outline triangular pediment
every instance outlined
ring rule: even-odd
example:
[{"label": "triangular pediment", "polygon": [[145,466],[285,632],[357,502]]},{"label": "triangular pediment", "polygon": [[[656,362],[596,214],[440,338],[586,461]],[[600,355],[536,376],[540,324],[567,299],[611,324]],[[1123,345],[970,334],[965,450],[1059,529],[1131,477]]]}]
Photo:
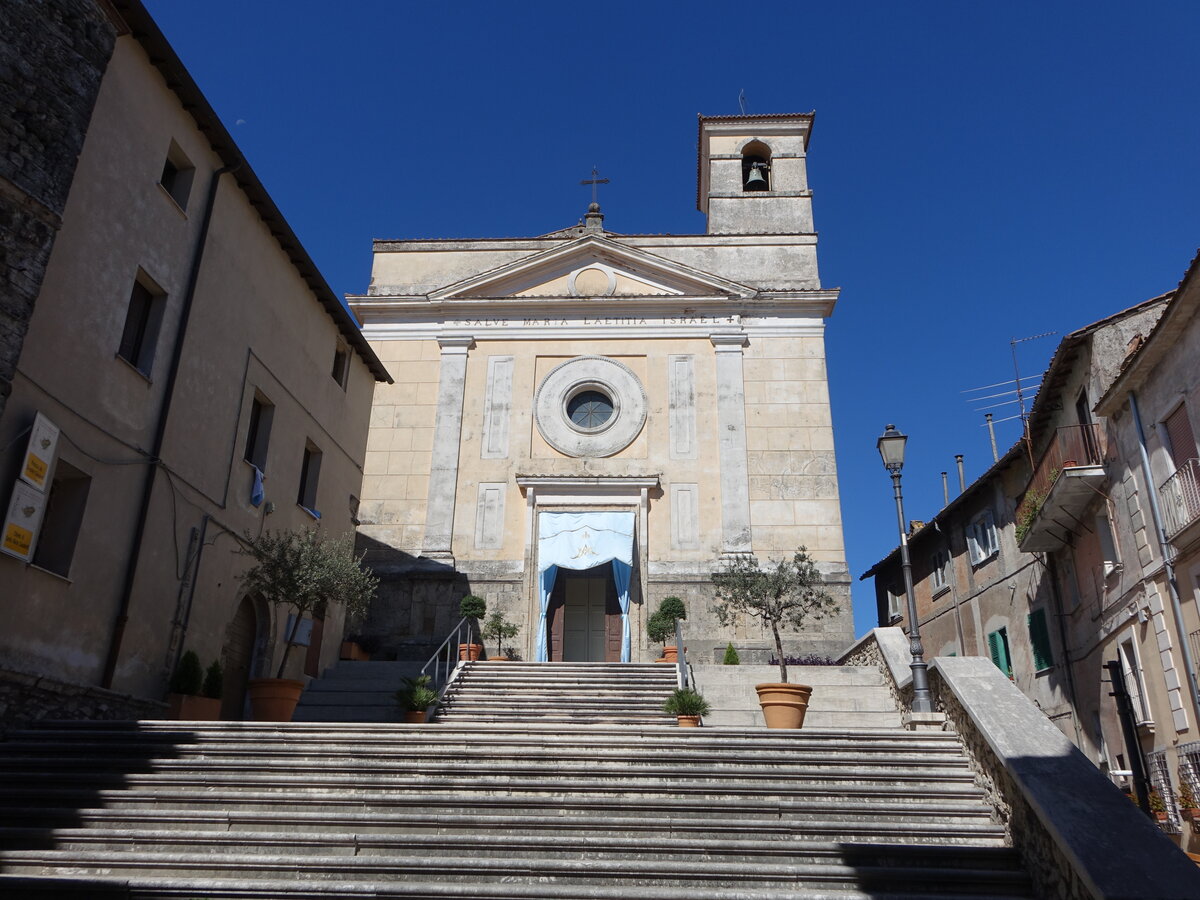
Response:
[{"label": "triangular pediment", "polygon": [[430,294],[432,300],[565,297],[593,298],[608,297],[699,297],[722,296],[745,298],[755,295],[754,289],[597,235],[587,235],[567,244],[479,274],[447,286]]}]

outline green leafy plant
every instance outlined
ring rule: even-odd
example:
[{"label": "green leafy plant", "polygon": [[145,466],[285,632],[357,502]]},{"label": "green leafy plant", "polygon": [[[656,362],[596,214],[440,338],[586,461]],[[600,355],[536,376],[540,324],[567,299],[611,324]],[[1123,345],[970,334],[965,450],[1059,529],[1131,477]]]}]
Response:
[{"label": "green leafy plant", "polygon": [[425,673],[414,677],[408,677],[404,678],[402,687],[395,692],[395,699],[406,711],[425,711],[437,702],[438,698],[437,692],[430,688],[431,677]]},{"label": "green leafy plant", "polygon": [[193,651],[189,650],[182,655],[169,681],[169,691],[176,694],[196,696],[201,693],[204,675],[198,655]]},{"label": "green leafy plant", "polygon": [[658,607],[658,611],[671,620],[687,620],[686,608],[683,602],[680,598],[673,596],[668,596],[662,600]]},{"label": "green leafy plant", "polygon": [[740,657],[732,642],[729,642],[725,650],[723,660],[723,665],[731,665],[735,666],[740,664]]},{"label": "green leafy plant", "polygon": [[503,613],[499,611],[495,611],[489,616],[482,629],[481,634],[485,640],[492,640],[496,641],[497,656],[505,656],[504,642],[518,635],[519,628],[515,624],[509,623]]},{"label": "green leafy plant", "polygon": [[666,700],[663,707],[665,712],[678,716],[705,716],[711,711],[711,707],[707,700],[695,689],[689,687],[676,689]]},{"label": "green leafy plant", "polygon": [[204,697],[212,699],[220,699],[223,694],[223,672],[219,661],[215,659],[205,672],[201,693]]},{"label": "green leafy plant", "polygon": [[1167,813],[1167,808],[1165,802],[1159,793],[1156,788],[1151,788],[1148,797],[1148,803],[1150,811],[1156,813]]},{"label": "green leafy plant", "polygon": [[675,619],[686,620],[686,609],[683,602],[679,597],[665,597],[659,604],[654,613],[648,618],[646,627],[648,637],[654,642],[666,645],[671,641],[675,634]]},{"label": "green leafy plant", "polygon": [[486,602],[484,599],[474,595],[466,595],[460,601],[460,605],[459,609],[461,617],[474,620],[478,624],[478,620],[482,619],[486,611]]},{"label": "green leafy plant", "polygon": [[281,679],[302,618],[333,603],[345,604],[348,616],[364,615],[378,587],[378,578],[362,566],[362,557],[354,557],[351,535],[325,541],[315,528],[301,530],[268,532],[257,537],[247,534],[244,553],[252,557],[254,564],[240,577],[248,593],[257,593],[275,606],[293,610],[294,617],[276,677]]},{"label": "green leafy plant", "polygon": [[711,576],[718,598],[713,610],[722,625],[732,625],[739,615],[747,615],[770,627],[774,639],[782,683],[787,683],[787,669],[780,631],[781,626],[800,630],[808,621],[817,621],[832,613],[837,607],[836,601],[823,587],[823,578],[805,548],[801,547],[791,559],[780,560],[763,569],[752,555],[731,556],[724,568]]},{"label": "green leafy plant", "polygon": [[1180,787],[1179,794],[1179,804],[1181,808],[1197,808],[1197,803],[1190,783],[1184,776],[1184,774],[1181,770],[1178,774]]}]

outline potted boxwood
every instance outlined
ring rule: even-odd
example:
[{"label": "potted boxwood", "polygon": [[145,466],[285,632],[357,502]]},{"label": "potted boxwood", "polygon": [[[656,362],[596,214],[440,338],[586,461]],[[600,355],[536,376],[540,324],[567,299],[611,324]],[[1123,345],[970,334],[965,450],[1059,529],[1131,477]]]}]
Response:
[{"label": "potted boxwood", "polygon": [[1167,808],[1165,802],[1162,797],[1156,789],[1152,787],[1149,792],[1148,801],[1148,805],[1150,810],[1157,822],[1162,823],[1166,822],[1168,818]]},{"label": "potted boxwood", "polygon": [[805,548],[801,547],[791,559],[780,560],[763,570],[753,555],[732,556],[722,569],[711,576],[718,595],[714,610],[721,625],[731,626],[741,614],[758,619],[772,631],[780,670],[780,682],[756,685],[767,728],[801,728],[811,692],[811,686],[789,684],[780,628],[801,629],[806,622],[820,620],[836,608],[836,602],[824,588],[822,576]]},{"label": "potted boxwood", "polygon": [[301,530],[268,532],[256,537],[247,534],[245,552],[254,562],[241,578],[247,592],[259,594],[266,601],[281,609],[289,609],[293,614],[293,621],[275,677],[250,680],[248,687],[253,717],[259,721],[290,721],[304,686],[304,681],[283,678],[302,617],[333,604],[345,604],[347,616],[364,614],[377,588],[378,578],[361,566],[362,559],[354,557],[352,536],[324,540],[315,528]]},{"label": "potted boxwood", "polygon": [[676,715],[679,727],[699,727],[701,718],[711,711],[710,705],[701,693],[690,687],[675,689],[665,702],[663,708],[665,712]]},{"label": "potted boxwood", "polygon": [[482,629],[482,637],[486,640],[495,640],[497,652],[495,656],[489,656],[489,661],[509,661],[509,656],[503,647],[504,642],[516,636],[519,630],[518,626],[509,622],[501,611],[494,611],[487,619]]},{"label": "potted boxwood", "polygon": [[663,655],[656,661],[672,663],[677,661],[678,648],[669,642],[674,638],[676,632],[675,619],[686,620],[686,609],[683,602],[680,598],[672,596],[663,599],[656,610],[647,621],[647,634],[653,642],[663,644]]},{"label": "potted boxwood", "polygon": [[214,721],[220,718],[222,679],[219,662],[214,661],[207,674],[202,668],[198,655],[190,650],[183,654],[170,679],[168,700],[171,719],[197,721]]},{"label": "potted boxwood", "polygon": [[427,674],[422,674],[415,677],[407,677],[403,679],[403,685],[395,694],[395,698],[405,712],[405,722],[412,724],[421,724],[427,720],[428,709],[438,701],[438,693],[429,687],[432,678]]},{"label": "potted boxwood", "polygon": [[[459,609],[461,617],[468,620],[470,630],[474,633],[479,633],[479,621],[484,615],[486,611],[486,600],[477,596],[468,594],[461,599]],[[483,649],[483,645],[470,640],[466,643],[459,643],[460,660],[478,661]]]}]

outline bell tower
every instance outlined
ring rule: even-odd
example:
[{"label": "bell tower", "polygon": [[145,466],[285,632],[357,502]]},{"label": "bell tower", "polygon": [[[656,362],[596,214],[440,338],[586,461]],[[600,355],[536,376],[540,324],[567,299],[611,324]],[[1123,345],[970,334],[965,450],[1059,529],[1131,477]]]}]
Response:
[{"label": "bell tower", "polygon": [[814,113],[699,117],[699,168],[698,207],[707,217],[707,234],[808,234],[814,231],[806,170],[806,154]]}]

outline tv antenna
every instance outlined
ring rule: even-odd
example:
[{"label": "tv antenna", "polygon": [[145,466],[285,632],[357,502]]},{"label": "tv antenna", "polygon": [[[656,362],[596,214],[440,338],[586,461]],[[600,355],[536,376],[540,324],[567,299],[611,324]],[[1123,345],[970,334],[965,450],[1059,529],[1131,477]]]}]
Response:
[{"label": "tv antenna", "polygon": [[743,87],[739,93],[738,99],[741,115],[745,116],[747,113],[747,107],[745,91]]}]

